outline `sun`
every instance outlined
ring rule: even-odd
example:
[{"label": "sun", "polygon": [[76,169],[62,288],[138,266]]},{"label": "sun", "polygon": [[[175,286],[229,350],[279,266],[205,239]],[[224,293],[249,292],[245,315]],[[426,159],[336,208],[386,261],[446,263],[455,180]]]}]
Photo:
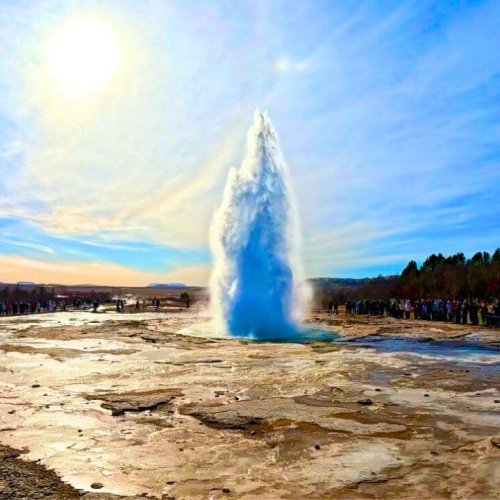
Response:
[{"label": "sun", "polygon": [[122,52],[119,39],[115,32],[105,24],[93,19],[75,19],[68,22],[50,39],[48,50],[48,70],[53,83],[68,96],[78,98],[85,97],[104,88],[116,74],[120,66],[122,58]]}]

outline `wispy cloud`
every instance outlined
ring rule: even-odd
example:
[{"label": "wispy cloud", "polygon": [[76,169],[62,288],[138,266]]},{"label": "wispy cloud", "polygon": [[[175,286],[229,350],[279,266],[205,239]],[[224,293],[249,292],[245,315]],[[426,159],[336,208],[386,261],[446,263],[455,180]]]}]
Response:
[{"label": "wispy cloud", "polygon": [[[213,209],[218,204],[228,167],[240,162],[245,132],[255,106],[268,109],[279,134],[292,175],[304,231],[304,248],[308,275],[377,273],[377,269],[397,269],[408,259],[436,251],[454,251],[480,245],[487,249],[498,245],[498,201],[500,197],[500,43],[497,36],[500,8],[496,1],[433,5],[413,0],[397,3],[246,1],[229,4],[216,1],[201,6],[195,0],[166,2],[92,1],[79,4],[50,0],[20,3],[12,1],[0,5],[2,28],[0,36],[0,132],[0,216],[30,222],[38,235],[35,241],[22,240],[35,252],[54,249],[53,259],[81,255],[84,262],[116,260],[126,266],[186,266],[189,259],[207,264],[207,233]],[[110,23],[127,48],[127,63],[115,85],[82,105],[62,100],[47,83],[45,62],[47,37],[67,17],[80,15],[96,16]],[[144,258],[151,253],[143,242],[165,248],[167,258]],[[171,249],[192,253],[180,259]],[[60,237],[60,244],[46,241],[44,237]],[[68,245],[64,238],[81,242]]]},{"label": "wispy cloud", "polygon": [[7,239],[0,239],[0,242],[6,245],[33,250],[47,254],[54,254],[54,250],[52,248],[42,245],[25,241],[18,241]]}]

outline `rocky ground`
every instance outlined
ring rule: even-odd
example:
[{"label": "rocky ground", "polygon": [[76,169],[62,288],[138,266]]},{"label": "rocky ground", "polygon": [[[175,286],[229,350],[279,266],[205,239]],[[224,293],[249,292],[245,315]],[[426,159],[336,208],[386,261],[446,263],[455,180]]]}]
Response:
[{"label": "rocky ground", "polygon": [[479,340],[493,346],[498,345],[500,331],[436,323],[312,314],[308,320],[312,326],[339,333],[346,339],[362,338],[358,342],[335,343],[277,344],[206,337],[207,319],[202,313],[98,314],[79,312],[0,320],[0,498],[70,498],[101,499],[127,497],[178,498],[500,498],[500,394],[499,389],[500,355],[494,351],[437,355],[435,350],[418,354],[380,349],[376,343],[363,342],[363,336],[416,338],[430,343],[444,339]]}]

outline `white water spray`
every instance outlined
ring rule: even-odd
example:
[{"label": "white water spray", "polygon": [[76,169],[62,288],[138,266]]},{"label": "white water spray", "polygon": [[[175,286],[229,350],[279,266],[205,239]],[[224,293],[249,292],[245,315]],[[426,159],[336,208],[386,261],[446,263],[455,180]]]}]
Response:
[{"label": "white water spray", "polygon": [[211,231],[211,246],[214,259],[214,267],[211,280],[211,297],[216,330],[236,336],[249,336],[260,339],[293,339],[299,335],[299,319],[301,315],[304,293],[299,255],[299,232],[297,216],[289,182],[287,169],[278,144],[278,139],[267,114],[256,110],[253,124],[248,131],[246,155],[239,170],[232,168],[229,172],[221,206],[215,213]]}]

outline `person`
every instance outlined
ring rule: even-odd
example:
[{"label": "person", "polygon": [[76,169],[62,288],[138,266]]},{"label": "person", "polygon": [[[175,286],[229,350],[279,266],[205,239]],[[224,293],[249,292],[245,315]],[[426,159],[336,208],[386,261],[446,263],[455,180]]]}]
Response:
[{"label": "person", "polygon": [[462,324],[467,324],[468,322],[469,304],[467,299],[466,298],[463,302],[462,307]]},{"label": "person", "polygon": [[491,327],[493,324],[493,318],[494,314],[493,303],[488,304],[486,302],[483,311],[483,316],[485,323],[487,327]]},{"label": "person", "polygon": [[339,314],[339,306],[338,302],[335,302],[333,307],[334,311],[334,314]]},{"label": "person", "polygon": [[462,312],[462,303],[461,301],[457,301],[456,303],[455,310],[455,324],[460,324],[461,320]]},{"label": "person", "polygon": [[478,309],[479,309],[478,305],[477,300],[472,300],[469,306],[470,320],[474,325],[478,325]]},{"label": "person", "polygon": [[497,327],[500,326],[500,301],[496,298],[493,303],[493,308],[492,325]]},{"label": "person", "polygon": [[398,299],[398,309],[397,316],[399,319],[403,319],[404,317],[404,302]]},{"label": "person", "polygon": [[409,320],[410,319],[411,303],[409,299],[405,299],[404,304],[405,319]]},{"label": "person", "polygon": [[138,299],[136,302],[136,306],[135,308],[137,312],[140,308],[140,303]]},{"label": "person", "polygon": [[396,317],[397,317],[398,310],[398,306],[396,300],[393,300],[391,306],[391,316],[395,318]]},{"label": "person", "polygon": [[158,299],[156,299],[155,305],[155,309],[158,313],[160,306],[160,300]]},{"label": "person", "polygon": [[328,306],[328,315],[331,315],[333,312],[333,302],[334,301],[330,300]]},{"label": "person", "polygon": [[422,319],[422,300],[417,300],[415,304],[414,311],[414,319]]}]

